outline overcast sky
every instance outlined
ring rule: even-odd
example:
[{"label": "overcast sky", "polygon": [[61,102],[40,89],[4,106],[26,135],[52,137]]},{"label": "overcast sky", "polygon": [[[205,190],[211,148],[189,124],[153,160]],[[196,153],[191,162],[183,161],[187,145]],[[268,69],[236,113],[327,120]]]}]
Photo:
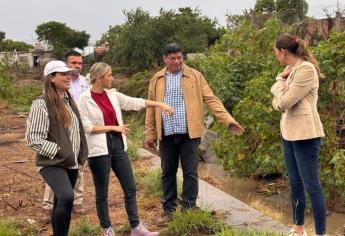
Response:
[{"label": "overcast sky", "polygon": [[[226,21],[226,14],[237,14],[246,9],[253,8],[255,4],[256,0],[100,0],[96,1],[92,0],[14,0],[0,0],[0,31],[6,32],[6,38],[23,41],[31,44],[35,42],[37,37],[35,33],[36,26],[42,23],[54,20],[65,23],[71,28],[79,30],[84,30],[91,35],[91,44],[98,40],[104,32],[106,32],[109,26],[124,23],[125,19],[122,10],[129,10],[141,7],[153,16],[158,14],[161,7],[165,9],[177,9],[180,7],[199,7],[202,13],[213,19],[216,18],[221,25],[225,25]],[[320,18],[324,16],[322,9],[327,8],[332,13],[335,9],[337,4],[337,0],[307,0],[309,7],[309,11],[308,15]],[[341,9],[345,8],[345,0],[339,0]]]}]

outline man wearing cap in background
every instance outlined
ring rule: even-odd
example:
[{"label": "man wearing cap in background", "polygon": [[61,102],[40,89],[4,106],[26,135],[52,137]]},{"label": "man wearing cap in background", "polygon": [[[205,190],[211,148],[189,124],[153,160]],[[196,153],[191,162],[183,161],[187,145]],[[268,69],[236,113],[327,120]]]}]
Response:
[{"label": "man wearing cap in background", "polygon": [[[89,85],[87,82],[85,77],[80,74],[82,69],[83,60],[81,54],[75,51],[69,51],[65,56],[65,61],[67,66],[75,70],[71,71],[72,79],[70,83],[69,93],[70,93],[74,101],[77,101],[81,93],[88,89]],[[84,183],[83,178],[84,171],[83,167],[79,169],[78,176],[74,189],[74,193],[73,212],[76,214],[81,214],[81,215],[85,213],[82,203],[83,203]],[[53,192],[47,184],[46,184],[43,201],[42,222],[49,223],[52,209],[54,196]]]}]

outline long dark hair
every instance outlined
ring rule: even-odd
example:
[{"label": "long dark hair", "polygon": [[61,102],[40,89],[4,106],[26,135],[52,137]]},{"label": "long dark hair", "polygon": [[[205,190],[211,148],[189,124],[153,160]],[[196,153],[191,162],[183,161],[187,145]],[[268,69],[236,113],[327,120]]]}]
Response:
[{"label": "long dark hair", "polygon": [[317,71],[319,76],[322,76],[319,65],[318,61],[316,59],[307,47],[306,42],[297,36],[290,33],[283,33],[277,37],[275,44],[276,49],[283,49],[287,50],[294,55],[295,55],[300,58],[313,64],[315,67]]},{"label": "long dark hair", "polygon": [[71,117],[63,99],[61,99],[52,80],[52,79],[56,74],[56,72],[53,73],[48,75],[45,80],[44,88],[44,92],[47,96],[49,102],[50,102],[52,109],[52,116],[60,123],[66,128],[70,127],[71,123]]}]

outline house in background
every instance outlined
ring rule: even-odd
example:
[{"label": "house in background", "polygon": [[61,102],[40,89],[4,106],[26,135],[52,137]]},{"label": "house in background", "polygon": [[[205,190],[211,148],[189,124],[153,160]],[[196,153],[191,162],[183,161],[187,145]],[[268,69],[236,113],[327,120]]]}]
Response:
[{"label": "house in background", "polygon": [[52,50],[48,48],[44,45],[42,43],[38,42],[39,43],[35,43],[34,48],[26,52],[19,52],[15,50],[12,52],[0,52],[0,61],[2,61],[10,65],[17,63],[20,64],[29,66],[30,68],[34,67],[38,67],[41,65],[43,65],[53,59],[53,57]]}]

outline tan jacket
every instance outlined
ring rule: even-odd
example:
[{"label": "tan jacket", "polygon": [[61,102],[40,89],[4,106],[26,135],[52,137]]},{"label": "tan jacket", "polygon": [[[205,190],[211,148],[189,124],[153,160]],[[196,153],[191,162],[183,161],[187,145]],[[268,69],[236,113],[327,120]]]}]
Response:
[{"label": "tan jacket", "polygon": [[281,133],[283,138],[288,141],[305,140],[324,136],[323,127],[317,110],[317,106],[319,82],[318,74],[313,64],[309,62],[303,61],[296,69],[292,71],[290,75],[286,81],[279,80],[272,86],[271,91],[274,96],[273,102],[272,102],[274,109],[282,112],[281,123]]},{"label": "tan jacket", "polygon": [[[198,138],[202,136],[204,131],[204,124],[203,120],[204,116],[204,104],[205,102],[216,118],[227,127],[228,127],[230,123],[235,122],[234,118],[227,112],[219,98],[214,95],[203,76],[200,72],[185,65],[183,67],[183,77],[181,81],[182,85],[181,84],[185,105],[189,138]],[[161,109],[158,107],[147,107],[145,125],[146,136],[147,140],[161,140],[162,136],[162,124]],[[166,67],[153,76],[150,82],[148,95],[148,99],[162,102],[165,94],[165,79]]]}]

